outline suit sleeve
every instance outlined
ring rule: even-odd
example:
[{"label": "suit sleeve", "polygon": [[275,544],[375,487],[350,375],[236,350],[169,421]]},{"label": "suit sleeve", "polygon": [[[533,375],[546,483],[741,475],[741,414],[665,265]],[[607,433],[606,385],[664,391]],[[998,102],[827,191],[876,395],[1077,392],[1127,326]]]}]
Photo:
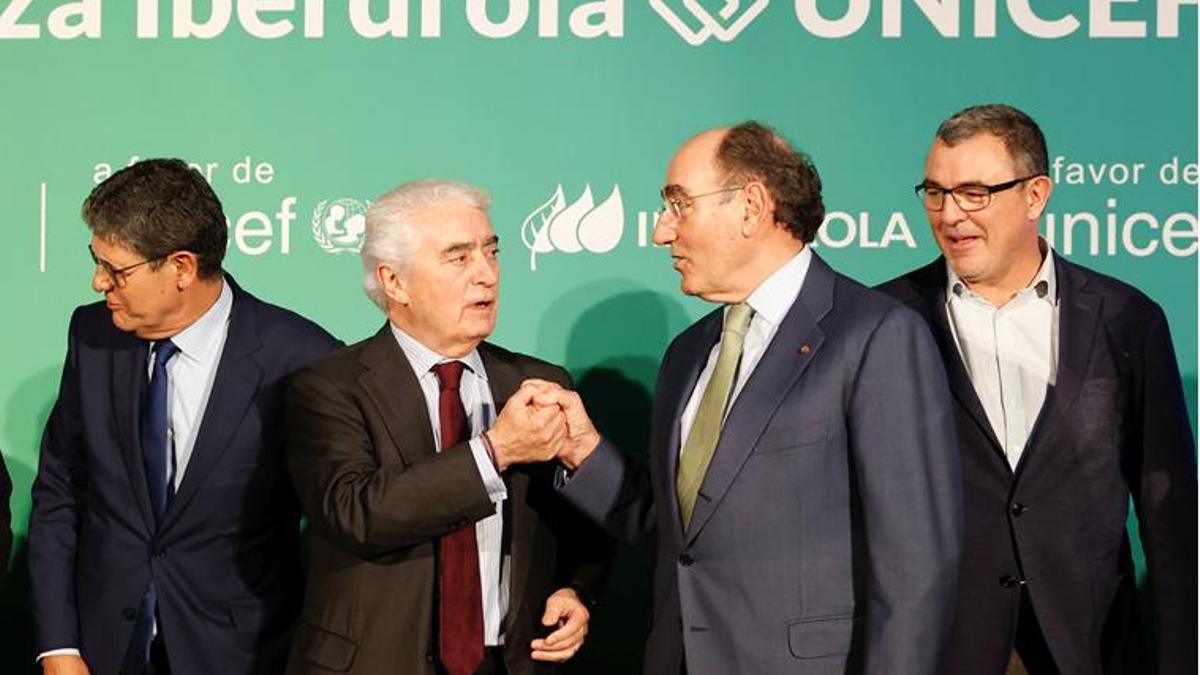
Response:
[{"label": "suit sleeve", "polygon": [[960,463],[946,378],[935,344],[923,321],[908,308],[896,307],[882,319],[867,344],[850,393],[848,428],[865,551],[858,559],[865,585],[859,595],[860,609],[859,645],[854,649],[863,662],[861,672],[894,675],[924,675],[935,672],[941,648],[951,626],[963,531],[963,514]]},{"label": "suit sleeve", "polygon": [[1195,446],[1169,330],[1164,314],[1156,305],[1145,334],[1141,363],[1143,378],[1136,406],[1140,426],[1134,433],[1132,455],[1140,458],[1139,475],[1131,484],[1149,576],[1148,587],[1152,596],[1154,639],[1153,650],[1157,655],[1160,674],[1193,674],[1197,672],[1196,640],[1197,636],[1197,487]]},{"label": "suit sleeve", "polygon": [[294,375],[289,383],[287,411],[289,469],[310,525],[321,529],[341,547],[360,556],[370,557],[426,542],[494,513],[495,507],[486,490],[467,442],[408,465],[397,462],[382,464],[376,460],[375,440],[370,435],[363,409],[351,393],[309,368]]},{"label": "suit sleeve", "polygon": [[72,319],[65,362],[57,400],[51,411],[42,439],[38,470],[32,489],[33,504],[29,530],[29,566],[31,577],[31,597],[36,639],[35,648],[39,653],[54,649],[79,646],[75,582],[77,536],[83,499],[88,485],[88,472],[85,460],[85,444],[80,423],[77,332],[79,318],[77,313]]}]

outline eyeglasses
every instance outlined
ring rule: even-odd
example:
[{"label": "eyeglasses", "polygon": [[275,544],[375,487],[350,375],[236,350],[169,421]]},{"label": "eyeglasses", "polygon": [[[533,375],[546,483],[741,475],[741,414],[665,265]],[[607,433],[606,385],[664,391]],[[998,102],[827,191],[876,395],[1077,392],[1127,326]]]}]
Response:
[{"label": "eyeglasses", "polygon": [[662,199],[662,209],[660,215],[668,212],[677,218],[682,218],[684,208],[690,206],[692,202],[700,198],[744,189],[745,185],[734,186],[692,196],[681,197],[668,195],[666,187],[659,192]]},{"label": "eyeglasses", "polygon": [[90,243],[88,249],[95,266],[101,270],[113,287],[124,287],[127,276],[134,270],[142,266],[163,260],[169,256],[163,256],[156,258],[146,260],[119,268],[115,267],[109,262],[98,257],[95,253]]},{"label": "eyeglasses", "polygon": [[1046,174],[1042,173],[1038,173],[1005,182],[992,185],[970,184],[961,185],[951,188],[945,188],[925,182],[920,183],[914,187],[915,192],[922,200],[924,207],[931,211],[939,211],[944,208],[945,196],[948,192],[963,212],[975,212],[986,208],[990,205],[993,194],[1010,189],[1021,183]]}]

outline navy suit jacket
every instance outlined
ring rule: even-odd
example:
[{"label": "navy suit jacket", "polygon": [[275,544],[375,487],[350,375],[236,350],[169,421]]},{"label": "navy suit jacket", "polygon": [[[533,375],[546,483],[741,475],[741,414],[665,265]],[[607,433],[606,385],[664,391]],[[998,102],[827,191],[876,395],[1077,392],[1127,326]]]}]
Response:
[{"label": "navy suit jacket", "polygon": [[148,494],[138,435],[139,396],[147,381],[148,342],[116,329],[103,302],[77,308],[71,320],[67,353],[58,398],[45,429],[33,494],[29,554],[37,652],[76,646],[95,675],[117,674],[129,644],[140,599],[152,580],[157,593],[160,630],[174,675],[250,674],[281,672],[302,592],[299,507],[283,463],[283,385],[286,375],[333,349],[339,343],[318,326],[295,314],[257,300],[229,280],[234,296],[227,337],[189,464],[161,525],[157,527]]},{"label": "navy suit jacket", "polygon": [[962,534],[961,483],[950,398],[937,350],[926,326],[913,311],[834,272],[815,255],[800,293],[729,412],[686,533],[682,529],[675,489],[681,414],[722,328],[721,309],[711,313],[676,337],[663,359],[656,387],[648,473],[605,442],[582,464],[562,489],[567,498],[619,537],[648,544],[656,553],[652,623],[644,657],[647,675],[676,675],[685,659],[688,675],[804,675],[858,673],[930,675],[950,625]]},{"label": "navy suit jacket", "polygon": [[[1062,675],[1134,674],[1162,673],[1194,675],[1197,671],[1197,496],[1195,448],[1167,322],[1159,306],[1131,286],[1066,261],[1054,254],[1059,306],[1057,379],[1050,389],[1015,472],[1004,457],[954,342],[946,312],[947,275],[943,258],[880,287],[917,310],[930,325],[945,361],[954,397],[965,484],[966,538],[953,633],[940,671],[946,675],[991,675],[1002,672],[1011,652],[1021,586],[1025,587],[1051,653]],[[1126,523],[1132,496],[1149,573],[1149,606],[1153,612],[1153,653],[1147,653],[1139,634],[1134,569]]]}]

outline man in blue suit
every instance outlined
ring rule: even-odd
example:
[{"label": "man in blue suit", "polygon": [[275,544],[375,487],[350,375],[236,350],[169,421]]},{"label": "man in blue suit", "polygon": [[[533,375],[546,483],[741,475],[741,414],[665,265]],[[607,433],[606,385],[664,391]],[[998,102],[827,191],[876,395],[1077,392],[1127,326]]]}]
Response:
[{"label": "man in blue suit", "polygon": [[81,214],[92,232],[93,287],[105,300],[75,310],[58,398],[45,429],[33,497],[29,550],[37,650],[44,673],[221,675],[282,672],[301,593],[299,508],[285,471],[282,440],[283,382],[289,373],[332,350],[338,342],[308,319],[255,299],[221,271],[228,236],[221,204],[201,175],[179,160],[146,160],[116,173],[91,192]]},{"label": "man in blue suit", "polygon": [[933,673],[950,624],[962,536],[961,488],[950,398],[937,348],[926,326],[914,311],[833,271],[808,247],[823,219],[820,181],[812,164],[775,132],[755,122],[703,133],[683,145],[669,165],[654,242],[669,247],[684,292],[721,305],[675,338],[663,358],[655,394],[648,473],[598,436],[575,393],[547,391],[540,400],[566,409],[571,441],[559,458],[571,473],[562,494],[615,534],[655,549],[654,613],[645,653],[645,672],[654,675],[772,675],[865,673],[923,675]]}]

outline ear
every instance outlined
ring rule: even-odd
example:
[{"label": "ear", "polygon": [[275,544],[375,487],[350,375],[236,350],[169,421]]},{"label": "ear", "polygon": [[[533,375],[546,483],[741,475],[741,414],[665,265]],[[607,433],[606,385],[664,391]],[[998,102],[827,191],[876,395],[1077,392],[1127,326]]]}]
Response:
[{"label": "ear", "polygon": [[194,253],[187,251],[179,251],[170,255],[164,263],[172,269],[175,275],[177,288],[182,291],[195,283],[198,278],[198,258]]},{"label": "ear", "polygon": [[406,307],[411,301],[405,280],[389,265],[380,262],[375,271],[377,281],[387,297],[392,302]]},{"label": "ear", "polygon": [[741,230],[743,236],[752,236],[765,226],[770,226],[774,224],[774,202],[764,184],[756,180],[751,180],[743,189],[740,197],[743,201],[744,207],[743,220]]},{"label": "ear", "polygon": [[1027,218],[1032,221],[1038,221],[1045,209],[1053,189],[1053,182],[1046,176],[1039,176],[1029,180],[1026,184],[1025,195],[1027,207]]}]

